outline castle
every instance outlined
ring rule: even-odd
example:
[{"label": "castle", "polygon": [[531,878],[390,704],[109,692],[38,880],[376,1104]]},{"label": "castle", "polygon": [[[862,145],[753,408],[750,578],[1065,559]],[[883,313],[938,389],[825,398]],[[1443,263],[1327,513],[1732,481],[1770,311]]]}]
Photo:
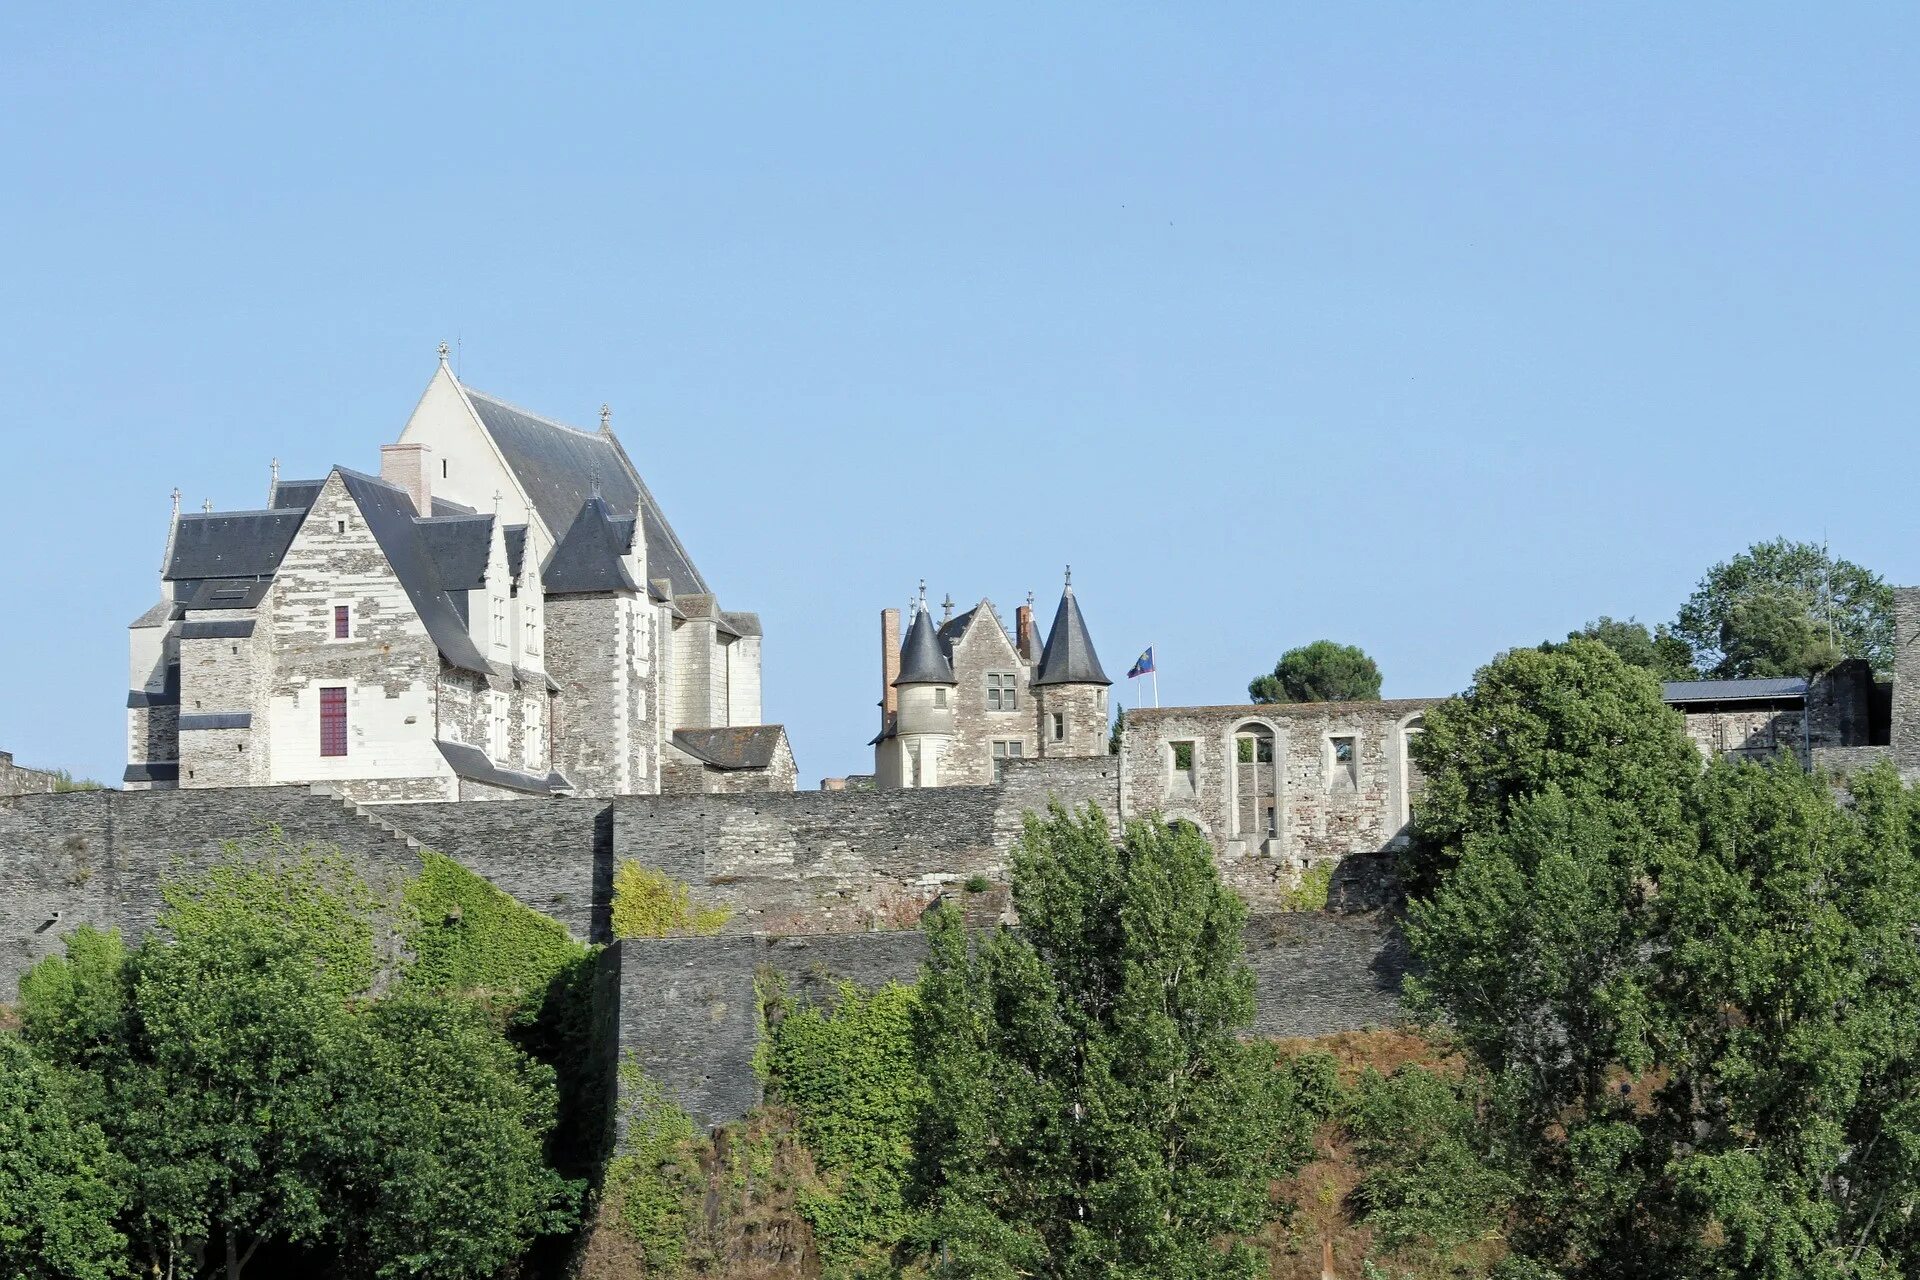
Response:
[{"label": "castle", "polygon": [[149,789],[314,784],[365,802],[792,789],[796,769],[783,727],[760,724],[761,625],[756,614],[724,610],[612,431],[604,407],[598,433],[568,427],[461,384],[448,366],[444,343],[439,366],[396,442],[382,447],[378,476],[338,466],[318,480],[282,481],[276,467],[262,509],[181,514],[176,490],[158,601],[130,626],[127,788]]}]

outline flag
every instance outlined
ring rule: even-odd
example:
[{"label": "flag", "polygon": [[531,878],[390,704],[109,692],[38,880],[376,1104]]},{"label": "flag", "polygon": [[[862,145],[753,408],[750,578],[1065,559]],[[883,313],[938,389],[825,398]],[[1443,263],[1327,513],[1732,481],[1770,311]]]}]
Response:
[{"label": "flag", "polygon": [[1154,663],[1153,649],[1150,645],[1139,657],[1127,673],[1128,678],[1135,678],[1153,672],[1155,668]]}]

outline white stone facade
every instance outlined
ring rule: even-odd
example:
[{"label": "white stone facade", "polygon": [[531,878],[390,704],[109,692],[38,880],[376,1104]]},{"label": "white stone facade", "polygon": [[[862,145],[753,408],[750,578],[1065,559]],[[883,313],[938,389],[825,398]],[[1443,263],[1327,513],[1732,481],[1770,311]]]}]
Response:
[{"label": "white stone facade", "polygon": [[338,467],[319,481],[274,482],[261,510],[174,514],[162,577],[163,598],[129,630],[128,788],[314,784],[364,802],[659,793],[666,741],[677,731],[753,726],[777,737],[779,768],[734,768],[723,789],[792,788],[792,757],[779,726],[760,726],[760,628],[756,615],[722,611],[603,419],[600,433],[575,431],[462,386],[443,360],[397,443],[383,447],[379,478]]}]

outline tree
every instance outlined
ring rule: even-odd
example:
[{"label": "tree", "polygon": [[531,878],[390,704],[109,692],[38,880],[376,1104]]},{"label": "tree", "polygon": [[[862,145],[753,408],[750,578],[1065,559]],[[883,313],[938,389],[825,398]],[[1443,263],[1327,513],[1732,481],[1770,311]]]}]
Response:
[{"label": "tree", "polygon": [[[1784,634],[1782,615],[1795,615],[1804,623],[1806,636],[1824,641],[1841,657],[1865,658],[1883,675],[1891,673],[1894,638],[1892,589],[1877,575],[1854,563],[1831,556],[1824,546],[1779,539],[1759,543],[1709,570],[1679,613],[1672,632],[1690,645],[1698,670],[1720,678],[1739,678],[1797,666],[1809,656],[1799,634]],[[1758,597],[1772,597],[1771,603],[1743,614],[1739,606]]]},{"label": "tree", "polygon": [[930,952],[915,1021],[915,1045],[931,1096],[917,1146],[935,1256],[943,1275],[1155,1278],[1253,1275],[1259,1262],[1243,1238],[1270,1217],[1268,1181],[1295,1166],[1306,1148],[1308,1121],[1266,1054],[1237,1038],[1252,1017],[1252,975],[1241,958],[1244,906],[1217,878],[1208,841],[1196,831],[1136,821],[1117,847],[1097,810],[1071,815],[1055,805],[1044,819],[1030,814],[1012,856],[1012,886],[1022,928],[998,930],[971,943],[957,914],[944,906],[928,915]]},{"label": "tree", "polygon": [[1467,692],[1429,710],[1410,748],[1427,786],[1415,809],[1415,838],[1407,858],[1410,888],[1429,891],[1462,854],[1469,836],[1489,836],[1503,829],[1515,803],[1554,787],[1566,800],[1595,803],[1653,849],[1684,827],[1683,799],[1700,767],[1699,752],[1685,735],[1681,718],[1663,704],[1660,683],[1648,671],[1626,664],[1612,648],[1593,640],[1575,638],[1548,651],[1515,649],[1479,670]]},{"label": "tree", "polygon": [[1321,640],[1285,652],[1271,674],[1258,677],[1248,685],[1252,701],[1260,704],[1379,700],[1382,680],[1377,664],[1358,647]]},{"label": "tree", "polygon": [[114,1227],[114,1218],[124,1202],[122,1183],[100,1128],[71,1114],[57,1075],[36,1060],[17,1035],[0,1031],[0,1273],[21,1280],[105,1280],[125,1273],[126,1241]]},{"label": "tree", "polygon": [[344,1058],[354,1069],[336,1084],[325,1154],[332,1167],[346,1172],[330,1210],[330,1234],[355,1273],[382,1278],[495,1276],[524,1249],[532,1236],[569,1227],[578,1190],[542,1164],[542,1140],[555,1124],[553,1070],[519,1052],[492,1026],[478,1006],[463,1000],[411,994],[377,1000],[352,1022]]},{"label": "tree", "polygon": [[1109,745],[1109,754],[1116,756],[1120,754],[1125,738],[1126,727],[1124,707],[1118,707],[1110,732]]},{"label": "tree", "polygon": [[[566,1213],[540,1156],[554,1108],[551,1074],[529,1062],[465,998],[437,994],[375,999],[381,918],[387,907],[343,861],[273,843],[229,850],[229,858],[204,873],[162,886],[164,906],[151,936],[129,955],[114,936],[77,929],[64,955],[42,962],[22,982],[22,1027],[29,1041],[68,1076],[128,1172],[131,1200],[123,1222],[147,1269],[162,1274],[219,1274],[238,1280],[261,1249],[301,1243],[353,1251],[361,1274],[488,1275]],[[459,1202],[436,1200],[425,1179]]]},{"label": "tree", "polygon": [[1780,677],[1805,676],[1831,668],[1844,655],[1817,627],[1800,602],[1778,591],[1761,591],[1742,598],[1732,606],[1723,629],[1723,668],[1747,677]]},{"label": "tree", "polygon": [[[1651,630],[1646,625],[1631,618],[1623,621],[1603,616],[1568,634],[1567,641],[1584,639],[1597,642],[1613,650],[1626,664],[1650,671],[1663,681],[1691,680],[1698,676],[1692,665],[1692,651],[1689,645],[1664,625]],[[1548,652],[1563,646],[1547,641],[1539,647]]]}]

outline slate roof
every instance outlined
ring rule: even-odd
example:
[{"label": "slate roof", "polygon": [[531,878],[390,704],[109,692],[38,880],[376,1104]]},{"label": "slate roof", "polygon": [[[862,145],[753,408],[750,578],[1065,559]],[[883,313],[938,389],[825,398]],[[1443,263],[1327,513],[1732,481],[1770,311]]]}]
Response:
[{"label": "slate roof", "polygon": [[1805,698],[1808,688],[1808,680],[1796,677],[1684,681],[1662,683],[1663,700],[1669,703],[1688,703],[1777,700]]},{"label": "slate roof", "polygon": [[123,773],[123,782],[129,783],[140,782],[168,782],[177,781],[179,777],[179,765],[177,761],[168,762],[145,762],[129,764]]},{"label": "slate roof", "polygon": [[758,614],[751,612],[735,612],[723,611],[718,615],[721,621],[735,636],[752,637],[759,637],[763,635],[762,625]]},{"label": "slate roof", "polygon": [[198,639],[234,639],[250,637],[254,632],[256,624],[254,619],[232,619],[230,620],[188,621],[182,624],[179,635],[181,640]]},{"label": "slate roof", "polygon": [[782,725],[757,725],[704,729],[683,729],[673,731],[672,742],[678,749],[710,766],[728,771],[767,768],[773,761],[785,732]]},{"label": "slate roof", "polygon": [[481,392],[463,387],[469,402],[547,526],[554,533],[569,528],[584,503],[597,491],[615,516],[641,518],[646,542],[649,577],[667,577],[675,594],[706,593],[709,589],[655,500],[611,434],[585,432],[548,420]]},{"label": "slate roof", "polygon": [[439,586],[446,591],[469,591],[483,588],[490,555],[493,515],[461,516],[431,518],[415,522],[418,535],[427,557],[433,566]]},{"label": "slate roof", "polygon": [[306,509],[278,509],[256,511],[183,514],[177,518],[169,563],[163,576],[168,581],[267,576],[274,573],[304,518]]},{"label": "slate roof", "polygon": [[559,540],[541,572],[543,589],[547,594],[576,594],[639,590],[622,558],[631,548],[634,521],[616,518],[602,498],[587,498],[563,537]]},{"label": "slate roof", "polygon": [[1084,619],[1069,584],[1064,590],[1033,684],[1038,685],[1073,683],[1110,685],[1091,642]]},{"label": "slate roof", "polygon": [[271,587],[271,578],[214,578],[179,581],[174,584],[176,605],[181,611],[202,610],[249,610],[258,605]]},{"label": "slate roof", "polygon": [[527,531],[527,525],[522,524],[503,527],[503,537],[510,578],[517,580],[522,574]]},{"label": "slate roof", "polygon": [[372,476],[339,467],[335,468],[443,658],[457,668],[485,674],[494,670],[474,645],[457,604],[442,583],[428,540],[420,531],[432,522],[416,520],[411,498],[405,491]]},{"label": "slate roof", "polygon": [[181,714],[178,719],[178,728],[183,731],[251,728],[251,712],[198,712]]},{"label": "slate roof", "polygon": [[269,507],[277,509],[291,509],[306,510],[310,509],[324,484],[324,479],[318,480],[284,481],[277,482],[270,497]]},{"label": "slate roof", "polygon": [[917,607],[914,619],[902,647],[899,673],[893,683],[896,687],[911,684],[957,684],[950,657],[940,639],[923,599]]},{"label": "slate roof", "polygon": [[556,771],[544,775],[495,765],[480,749],[463,744],[436,739],[435,744],[457,776],[469,780],[535,794],[550,794],[556,791],[571,790],[573,785]]},{"label": "slate roof", "polygon": [[174,600],[162,599],[152,606],[130,624],[129,629],[140,629],[161,626],[173,620],[176,606]]}]

